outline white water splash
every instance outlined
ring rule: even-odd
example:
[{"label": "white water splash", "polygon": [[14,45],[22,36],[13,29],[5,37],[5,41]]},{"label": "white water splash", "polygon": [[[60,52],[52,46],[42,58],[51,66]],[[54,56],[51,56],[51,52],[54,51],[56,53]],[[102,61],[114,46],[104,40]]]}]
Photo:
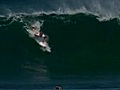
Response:
[{"label": "white water splash", "polygon": [[[29,10],[23,9],[25,10],[21,10],[24,8],[22,7],[27,7],[28,8],[29,6],[25,4],[25,6],[24,5],[25,1],[24,4],[21,0],[21,4],[22,2],[23,4],[19,11],[18,12],[15,8],[15,11],[13,8],[9,9],[10,5],[8,7],[6,4],[6,7],[4,6],[5,11],[9,17],[21,14],[26,15],[34,15],[38,16],[43,13],[44,14],[53,14],[51,13],[58,14],[75,14],[80,13],[91,14],[99,17],[98,19],[99,21],[110,20],[114,18],[119,18],[120,14],[120,9],[119,4],[120,6],[120,0],[54,0],[53,2],[49,1],[45,2],[44,0],[43,3],[41,6],[39,4],[41,4],[41,0],[38,3],[37,0],[35,0],[33,1],[36,7],[37,8],[32,7],[31,6]],[[45,8],[46,8],[45,10],[42,6],[43,4]],[[33,3],[29,3],[32,5],[33,5]],[[13,6],[12,6],[10,7],[15,7]],[[48,6],[46,6],[47,4]],[[49,8],[47,7],[49,6]],[[38,5],[40,6],[37,6]]]}]

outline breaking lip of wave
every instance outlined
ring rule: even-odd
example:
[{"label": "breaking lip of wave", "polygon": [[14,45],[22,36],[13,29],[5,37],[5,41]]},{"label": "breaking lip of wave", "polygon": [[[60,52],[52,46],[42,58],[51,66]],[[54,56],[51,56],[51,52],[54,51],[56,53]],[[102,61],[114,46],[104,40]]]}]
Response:
[{"label": "breaking lip of wave", "polygon": [[100,21],[106,21],[111,20],[115,18],[117,18],[119,20],[120,19],[119,15],[115,15],[117,16],[110,14],[112,13],[104,14],[103,15],[96,12],[90,11],[85,8],[86,7],[82,7],[79,9],[72,10],[68,8],[65,9],[61,8],[57,9],[59,10],[53,11],[35,11],[31,13],[21,12],[17,13],[19,12],[15,13],[17,12],[13,12],[9,9],[6,15],[0,15],[0,17],[11,17],[15,16],[16,18],[16,16],[27,15],[31,15],[40,16],[42,14],[50,15],[51,14],[62,15],[66,14],[71,15],[78,14],[82,13],[88,15],[93,15],[98,17],[96,18]]}]

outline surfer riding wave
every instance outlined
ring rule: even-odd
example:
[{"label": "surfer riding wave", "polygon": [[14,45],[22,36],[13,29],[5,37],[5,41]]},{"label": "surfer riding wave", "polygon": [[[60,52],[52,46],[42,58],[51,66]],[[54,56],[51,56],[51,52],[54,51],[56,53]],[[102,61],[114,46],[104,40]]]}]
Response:
[{"label": "surfer riding wave", "polygon": [[29,26],[27,26],[25,27],[30,37],[34,39],[41,47],[40,48],[44,51],[51,52],[51,48],[49,47],[48,42],[49,37],[40,30],[40,24],[37,20],[37,22]]},{"label": "surfer riding wave", "polygon": [[37,28],[34,26],[32,26],[32,31],[34,32],[34,36],[38,38],[42,38],[42,42],[47,42],[48,39],[46,35],[41,31],[37,31]]}]

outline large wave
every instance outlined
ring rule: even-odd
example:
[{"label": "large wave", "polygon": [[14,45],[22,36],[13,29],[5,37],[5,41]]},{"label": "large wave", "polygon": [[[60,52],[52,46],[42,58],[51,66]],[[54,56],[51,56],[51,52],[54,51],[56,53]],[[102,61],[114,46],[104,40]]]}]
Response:
[{"label": "large wave", "polygon": [[[19,82],[23,84],[22,88],[26,87],[37,88],[45,87],[48,88],[53,86],[59,83],[68,88],[94,88],[94,86],[98,88],[100,87],[105,88],[103,87],[111,88],[114,83],[114,87],[119,87],[117,82],[118,78],[113,78],[111,81],[111,77],[115,75],[115,76],[119,75],[120,71],[118,69],[120,66],[120,58],[119,54],[120,48],[120,28],[118,20],[114,19],[107,21],[100,22],[97,16],[82,13],[70,15],[68,14],[48,14],[42,13],[44,14],[20,14],[7,17],[0,17],[0,72],[0,83],[1,87],[6,87],[6,82],[8,87],[12,86],[13,82]],[[37,21],[44,24],[41,24],[40,29],[49,36],[49,44],[52,49],[52,53],[46,53],[39,49],[39,45],[33,40],[35,39],[30,38],[24,26],[29,25]],[[111,82],[106,85],[106,81]],[[108,81],[104,78],[110,79]],[[96,76],[96,78],[93,77]],[[84,85],[83,83],[84,80]]]}]

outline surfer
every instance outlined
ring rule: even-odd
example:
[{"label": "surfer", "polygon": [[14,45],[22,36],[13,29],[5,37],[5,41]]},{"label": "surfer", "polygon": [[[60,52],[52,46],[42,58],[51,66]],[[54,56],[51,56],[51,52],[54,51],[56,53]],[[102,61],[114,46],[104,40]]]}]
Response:
[{"label": "surfer", "polygon": [[45,34],[43,34],[45,33],[40,30],[40,25],[33,24],[35,25],[32,25],[29,27],[26,26],[26,30],[28,31],[30,37],[34,39],[41,47],[39,48],[42,49],[44,51],[51,52],[51,48],[49,46],[48,41],[49,37]]},{"label": "surfer", "polygon": [[43,38],[42,42],[46,42],[47,41],[47,37],[46,36],[42,31],[40,32],[35,29],[38,29],[34,26],[32,26],[32,31],[34,32],[34,36],[37,37]]}]

